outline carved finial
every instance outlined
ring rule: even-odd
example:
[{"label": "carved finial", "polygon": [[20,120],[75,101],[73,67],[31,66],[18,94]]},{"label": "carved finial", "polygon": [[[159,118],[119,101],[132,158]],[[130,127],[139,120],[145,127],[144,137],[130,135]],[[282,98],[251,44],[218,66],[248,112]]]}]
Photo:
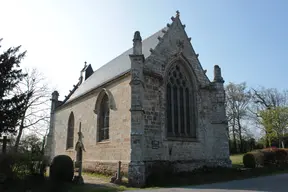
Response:
[{"label": "carved finial", "polygon": [[134,33],[133,44],[133,54],[136,55],[141,55],[142,53],[142,39],[139,31],[137,31]]},{"label": "carved finial", "polygon": [[84,64],[85,68],[87,66],[87,62],[85,60]]},{"label": "carved finial", "polygon": [[189,37],[188,40],[191,41],[191,37]]},{"label": "carved finial", "polygon": [[134,34],[133,42],[138,41],[142,41],[142,39],[139,31],[136,31]]},{"label": "carved finial", "polygon": [[186,25],[184,24],[182,25],[185,30]]},{"label": "carved finial", "polygon": [[180,13],[178,9],[176,12],[176,18],[179,18],[180,17]]},{"label": "carved finial", "polygon": [[168,22],[167,25],[167,27],[170,27],[171,26]]},{"label": "carved finial", "polygon": [[175,17],[172,16],[171,19],[173,22],[175,19]]},{"label": "carved finial", "polygon": [[222,78],[221,72],[221,68],[217,65],[215,65],[214,68],[214,82],[223,83],[224,83],[223,76]]},{"label": "carved finial", "polygon": [[52,96],[52,100],[58,100],[59,95],[58,91],[54,90],[56,91],[53,91]]},{"label": "carved finial", "polygon": [[207,73],[207,69],[205,69],[204,72],[205,75]]},{"label": "carved finial", "polygon": [[197,59],[199,56],[199,54],[196,54]]}]

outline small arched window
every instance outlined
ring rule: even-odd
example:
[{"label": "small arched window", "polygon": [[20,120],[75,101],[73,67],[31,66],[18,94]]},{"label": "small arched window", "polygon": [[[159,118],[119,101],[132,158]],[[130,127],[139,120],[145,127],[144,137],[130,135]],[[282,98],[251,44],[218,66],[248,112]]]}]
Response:
[{"label": "small arched window", "polygon": [[189,77],[187,70],[184,69],[182,63],[178,62],[169,70],[167,79],[166,88],[166,119],[167,137],[189,137],[196,138],[196,133],[195,106],[195,98],[193,92],[193,85]]},{"label": "small arched window", "polygon": [[98,141],[108,140],[109,138],[109,117],[110,113],[109,104],[109,99],[107,94],[105,93],[102,97],[100,105],[100,109],[98,115]]},{"label": "small arched window", "polygon": [[74,142],[74,116],[73,112],[71,112],[68,120],[67,136],[66,146],[66,150],[67,149],[73,148]]}]

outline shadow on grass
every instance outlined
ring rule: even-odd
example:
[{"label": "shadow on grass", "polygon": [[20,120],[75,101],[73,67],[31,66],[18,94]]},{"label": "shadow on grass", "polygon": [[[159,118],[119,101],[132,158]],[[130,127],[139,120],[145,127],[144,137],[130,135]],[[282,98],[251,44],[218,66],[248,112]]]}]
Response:
[{"label": "shadow on grass", "polygon": [[114,192],[119,191],[119,189],[115,187],[110,187],[98,184],[84,184],[80,185],[80,184],[69,183],[53,182],[47,179],[37,180],[39,179],[32,178],[34,179],[16,180],[9,180],[4,183],[5,184],[0,184],[0,191],[3,192],[84,192],[82,191],[89,192]]}]

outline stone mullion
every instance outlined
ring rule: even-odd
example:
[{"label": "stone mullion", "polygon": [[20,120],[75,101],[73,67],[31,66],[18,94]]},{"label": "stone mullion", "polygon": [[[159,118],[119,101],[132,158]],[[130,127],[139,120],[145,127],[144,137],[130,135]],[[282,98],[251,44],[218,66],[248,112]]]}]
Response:
[{"label": "stone mullion", "polygon": [[187,129],[188,128],[187,125],[187,117],[186,102],[186,96],[185,92],[186,88],[184,86],[183,91],[183,101],[184,105],[183,103],[184,113],[184,123],[185,127],[184,125],[185,135],[188,136]]},{"label": "stone mullion", "polygon": [[174,137],[175,135],[175,129],[174,116],[175,118],[174,109],[174,88],[173,90],[174,86],[172,86],[171,89],[171,105],[170,103],[171,107],[171,111],[172,125],[172,131]]},{"label": "stone mullion", "polygon": [[193,133],[193,129],[195,128],[194,123],[193,113],[194,109],[193,111],[194,104],[192,95],[192,91],[188,89],[189,91],[189,95],[188,93],[189,97],[189,113],[190,117],[189,115],[190,121],[190,128],[189,126],[190,132],[190,137],[191,137]]},{"label": "stone mullion", "polygon": [[195,112],[195,106],[194,106],[196,103],[194,99],[195,99],[193,92],[192,90],[191,92],[191,97],[190,108],[193,109],[189,111],[191,111],[190,114],[191,118],[192,122],[191,120],[191,127],[190,125],[191,129],[190,127],[191,134],[193,137],[196,136],[196,127]]},{"label": "stone mullion", "polygon": [[180,98],[180,89],[177,85],[177,93],[178,97],[177,95],[177,101],[176,101],[178,105],[177,108],[178,106],[178,117],[175,118],[178,118],[178,132],[181,137],[181,110],[180,106],[181,108],[180,101],[181,103]]}]

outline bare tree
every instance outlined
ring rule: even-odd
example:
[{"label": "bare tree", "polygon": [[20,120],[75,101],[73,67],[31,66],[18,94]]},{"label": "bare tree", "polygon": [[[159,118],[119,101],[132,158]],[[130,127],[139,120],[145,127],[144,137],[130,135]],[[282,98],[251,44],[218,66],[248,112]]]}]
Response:
[{"label": "bare tree", "polygon": [[[32,93],[26,98],[25,109],[22,117],[20,120],[20,124],[18,128],[18,132],[13,150],[17,151],[19,146],[20,140],[23,133],[24,129],[28,129],[32,130],[37,133],[37,132],[41,131],[40,129],[41,124],[49,119],[49,104],[50,92],[48,86],[45,82],[45,79],[42,74],[35,69],[29,70],[27,68],[26,73],[28,74],[23,80],[17,90],[19,93],[26,92]],[[45,126],[44,129],[48,129]]]},{"label": "bare tree", "polygon": [[246,131],[245,126],[243,126],[243,122],[242,121],[246,119],[248,105],[250,101],[251,97],[250,91],[248,90],[247,89],[246,82],[238,84],[230,83],[226,86],[225,92],[226,90],[226,109],[228,120],[228,124],[232,133],[233,139],[233,144],[236,151],[237,147],[237,137],[239,138],[240,146],[240,151],[243,152],[243,135]]}]

